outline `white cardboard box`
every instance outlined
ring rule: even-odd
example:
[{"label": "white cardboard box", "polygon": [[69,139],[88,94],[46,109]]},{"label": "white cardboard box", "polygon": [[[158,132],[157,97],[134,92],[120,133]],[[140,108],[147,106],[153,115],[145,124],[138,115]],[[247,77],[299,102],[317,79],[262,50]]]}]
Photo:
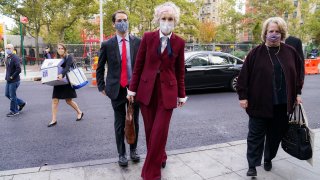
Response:
[{"label": "white cardboard box", "polygon": [[62,69],[61,64],[63,64],[63,59],[45,59],[41,67],[42,83],[48,85],[52,86],[56,86],[61,85],[68,84],[66,77],[62,80],[58,80],[57,78],[59,74],[61,74],[63,67]]}]

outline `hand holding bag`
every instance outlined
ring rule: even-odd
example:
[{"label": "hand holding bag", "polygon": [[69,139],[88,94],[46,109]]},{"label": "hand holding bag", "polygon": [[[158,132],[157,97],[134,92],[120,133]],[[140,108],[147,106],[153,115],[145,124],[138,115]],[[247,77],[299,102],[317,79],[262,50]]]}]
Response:
[{"label": "hand holding bag", "polygon": [[288,129],[282,140],[281,147],[282,145],[283,150],[292,156],[297,158],[298,159],[303,160],[307,160],[311,158],[312,156],[312,147],[311,145],[309,129],[306,124],[302,104],[297,104],[299,105],[296,105],[293,113],[289,117],[289,122]]},{"label": "hand holding bag", "polygon": [[71,69],[67,74],[68,79],[73,89],[78,89],[83,87],[88,84],[88,81],[84,73],[82,68],[78,68],[75,64],[73,64],[73,68],[71,68]]},{"label": "hand holding bag", "polygon": [[128,144],[134,144],[136,138],[134,122],[134,108],[132,103],[130,101],[127,110],[125,124],[125,130],[124,128],[126,140]]}]

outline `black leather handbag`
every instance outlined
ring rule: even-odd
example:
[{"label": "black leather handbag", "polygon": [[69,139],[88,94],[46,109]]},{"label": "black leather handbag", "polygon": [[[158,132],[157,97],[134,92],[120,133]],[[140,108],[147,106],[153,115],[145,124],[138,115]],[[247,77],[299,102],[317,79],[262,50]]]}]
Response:
[{"label": "black leather handbag", "polygon": [[288,129],[286,133],[282,139],[281,145],[284,151],[296,158],[302,160],[307,160],[311,158],[312,156],[312,148],[310,138],[309,129],[306,125],[305,120],[302,109],[303,108],[301,104],[295,106],[294,113],[289,116],[289,122]]}]

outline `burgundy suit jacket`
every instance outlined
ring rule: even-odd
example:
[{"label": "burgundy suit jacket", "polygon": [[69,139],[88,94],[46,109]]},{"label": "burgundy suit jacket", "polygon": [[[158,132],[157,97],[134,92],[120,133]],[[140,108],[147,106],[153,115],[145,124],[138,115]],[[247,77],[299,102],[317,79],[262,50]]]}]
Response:
[{"label": "burgundy suit jacket", "polygon": [[159,31],[155,31],[153,32],[146,32],[143,37],[138,51],[129,90],[136,93],[136,100],[141,103],[145,105],[149,105],[155,84],[157,73],[160,73],[161,89],[164,106],[167,109],[172,109],[177,107],[177,98],[183,98],[186,96],[185,91],[185,86],[184,81],[185,75],[184,52],[185,43],[183,39],[173,33],[172,34],[170,40],[171,48],[172,46],[173,55],[169,58],[167,47],[161,55],[158,52],[158,48],[160,44],[160,38]]}]

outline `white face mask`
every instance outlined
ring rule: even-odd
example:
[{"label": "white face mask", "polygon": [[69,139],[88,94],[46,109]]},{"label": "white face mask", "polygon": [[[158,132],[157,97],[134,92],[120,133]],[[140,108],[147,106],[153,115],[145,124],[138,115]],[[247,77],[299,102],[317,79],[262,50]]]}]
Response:
[{"label": "white face mask", "polygon": [[160,29],[162,33],[167,34],[171,33],[173,31],[174,27],[174,23],[172,20],[171,22],[167,21],[160,20]]}]

